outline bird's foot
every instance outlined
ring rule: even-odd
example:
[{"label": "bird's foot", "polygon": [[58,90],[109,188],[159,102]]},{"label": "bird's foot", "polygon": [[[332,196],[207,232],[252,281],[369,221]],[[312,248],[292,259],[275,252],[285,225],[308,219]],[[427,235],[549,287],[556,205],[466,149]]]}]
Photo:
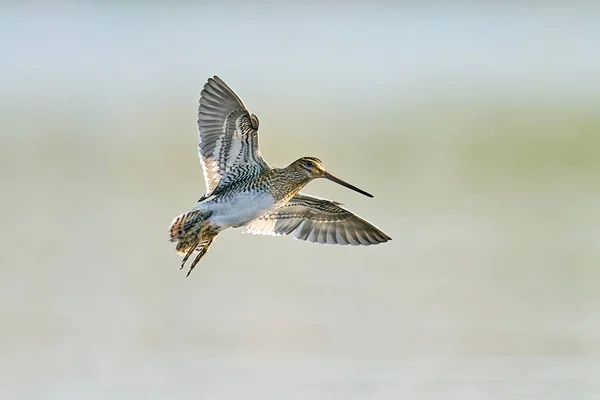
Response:
[{"label": "bird's foot", "polygon": [[205,243],[200,247],[198,255],[196,257],[192,263],[190,267],[190,269],[186,275],[187,278],[191,273],[194,268],[207,252],[212,242],[212,238],[211,240]]}]

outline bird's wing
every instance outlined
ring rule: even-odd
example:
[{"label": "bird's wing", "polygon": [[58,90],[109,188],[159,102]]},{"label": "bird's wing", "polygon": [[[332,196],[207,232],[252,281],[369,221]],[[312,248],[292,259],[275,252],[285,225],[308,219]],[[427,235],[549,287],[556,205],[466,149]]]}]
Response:
[{"label": "bird's wing", "polygon": [[295,196],[285,205],[272,212],[253,220],[247,224],[244,233],[279,236],[294,233],[295,238],[316,243],[349,245],[368,245],[381,243],[392,239],[386,234],[370,223],[349,211],[339,206],[339,203],[328,200],[306,195],[300,193]]},{"label": "bird's wing", "polygon": [[198,151],[203,170],[208,195],[216,189],[224,187],[240,179],[256,176],[269,167],[261,155],[258,146],[258,119],[254,114],[250,114],[241,100],[228,85],[218,77],[209,78],[202,91],[199,103],[197,124],[199,136]]}]

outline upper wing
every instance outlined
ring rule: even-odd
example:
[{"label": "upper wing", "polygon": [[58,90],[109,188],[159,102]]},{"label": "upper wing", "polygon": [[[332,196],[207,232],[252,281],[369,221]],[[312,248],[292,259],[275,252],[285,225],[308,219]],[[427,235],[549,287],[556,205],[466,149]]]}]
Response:
[{"label": "upper wing", "polygon": [[239,97],[218,77],[209,78],[202,91],[199,103],[197,124],[199,136],[198,150],[204,174],[208,194],[237,180],[242,176],[247,177],[251,175],[258,174],[268,167],[261,155],[258,146],[258,119],[254,114],[250,114]]},{"label": "upper wing", "polygon": [[294,233],[295,238],[317,243],[363,245],[378,244],[392,239],[386,234],[365,220],[338,205],[338,203],[299,193],[295,196],[285,205],[271,213],[262,216],[248,223],[243,233],[270,235],[286,235]]}]

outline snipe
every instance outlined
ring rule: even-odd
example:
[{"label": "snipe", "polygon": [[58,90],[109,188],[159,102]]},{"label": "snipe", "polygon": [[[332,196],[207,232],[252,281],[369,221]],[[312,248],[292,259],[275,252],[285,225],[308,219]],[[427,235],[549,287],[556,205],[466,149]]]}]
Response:
[{"label": "snipe", "polygon": [[241,100],[228,85],[215,75],[204,86],[199,103],[197,124],[199,135],[198,150],[206,185],[206,194],[200,198],[193,210],[174,218],[170,228],[170,241],[177,242],[176,251],[184,256],[181,269],[194,251],[199,251],[191,265],[188,276],[207,251],[218,233],[227,228],[245,226],[245,233],[268,235],[286,235],[294,233],[295,238],[317,243],[349,245],[365,245],[378,244],[392,239],[386,234],[365,220],[343,208],[336,202],[299,193],[301,189],[313,179],[325,178],[370,197],[372,195],[330,174],[319,159],[312,157],[302,157],[284,168],[275,168],[268,165],[261,155],[258,144],[258,119],[254,114],[250,114]]}]

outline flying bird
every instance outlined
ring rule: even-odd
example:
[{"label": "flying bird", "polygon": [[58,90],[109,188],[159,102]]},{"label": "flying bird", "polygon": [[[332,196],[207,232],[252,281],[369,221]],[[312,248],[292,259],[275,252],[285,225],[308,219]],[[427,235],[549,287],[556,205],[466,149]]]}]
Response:
[{"label": "flying bird", "polygon": [[226,228],[245,227],[244,233],[276,236],[294,234],[294,238],[315,243],[349,245],[368,245],[382,243],[392,239],[375,226],[344,208],[337,202],[300,193],[301,189],[313,179],[325,178],[369,197],[374,196],[328,173],[320,159],[313,157],[303,157],[282,168],[271,167],[262,157],[258,144],[259,121],[256,115],[250,113],[235,92],[220,77],[214,76],[204,85],[199,102],[197,126],[199,137],[198,151],[207,191],[192,210],[175,218],[170,227],[170,240],[177,243],[176,252],[183,256],[181,270],[194,252],[198,252],[186,276],[188,276],[210,247],[216,236]]}]

